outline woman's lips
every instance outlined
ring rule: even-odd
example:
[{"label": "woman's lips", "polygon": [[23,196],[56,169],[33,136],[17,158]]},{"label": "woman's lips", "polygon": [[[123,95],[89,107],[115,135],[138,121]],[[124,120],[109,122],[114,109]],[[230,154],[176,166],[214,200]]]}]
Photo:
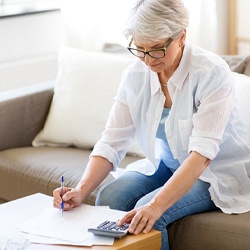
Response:
[{"label": "woman's lips", "polygon": [[150,64],[147,66],[154,68],[152,67],[156,67],[160,65],[160,63],[156,63],[158,64]]}]

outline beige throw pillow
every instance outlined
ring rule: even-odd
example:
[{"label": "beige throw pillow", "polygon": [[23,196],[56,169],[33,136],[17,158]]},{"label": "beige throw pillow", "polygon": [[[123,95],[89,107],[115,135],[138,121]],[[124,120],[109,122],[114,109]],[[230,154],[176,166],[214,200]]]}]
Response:
[{"label": "beige throw pillow", "polygon": [[[125,68],[135,60],[130,54],[114,54],[102,52],[90,52],[68,47],[63,47],[60,52],[59,61],[59,72],[54,95],[48,116],[44,127],[33,141],[33,146],[73,146],[86,149],[91,149],[100,138],[106,123],[107,118],[119,85],[122,73]],[[138,155],[142,154],[141,150],[137,144],[133,143],[130,147],[129,152]]]}]

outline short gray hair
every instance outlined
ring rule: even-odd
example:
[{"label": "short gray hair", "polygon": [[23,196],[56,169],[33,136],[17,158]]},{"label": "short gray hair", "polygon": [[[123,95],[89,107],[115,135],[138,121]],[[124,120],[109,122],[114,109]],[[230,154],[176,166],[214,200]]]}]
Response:
[{"label": "short gray hair", "polygon": [[139,42],[155,42],[163,39],[168,37],[175,38],[179,37],[188,26],[189,22],[189,16],[188,12],[186,8],[181,0],[136,0],[134,6],[131,10],[123,33],[127,38],[131,36]]}]

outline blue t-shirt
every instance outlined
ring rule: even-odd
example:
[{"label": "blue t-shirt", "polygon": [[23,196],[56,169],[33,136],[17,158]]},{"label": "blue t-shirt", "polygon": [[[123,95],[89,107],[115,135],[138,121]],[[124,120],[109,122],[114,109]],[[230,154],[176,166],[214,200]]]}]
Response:
[{"label": "blue t-shirt", "polygon": [[160,153],[161,159],[163,162],[170,170],[175,171],[180,165],[179,161],[173,158],[173,156],[169,146],[168,141],[166,137],[165,130],[165,122],[169,114],[170,109],[168,108],[164,108],[162,114],[162,115],[158,128],[156,136],[161,142],[161,151]]}]

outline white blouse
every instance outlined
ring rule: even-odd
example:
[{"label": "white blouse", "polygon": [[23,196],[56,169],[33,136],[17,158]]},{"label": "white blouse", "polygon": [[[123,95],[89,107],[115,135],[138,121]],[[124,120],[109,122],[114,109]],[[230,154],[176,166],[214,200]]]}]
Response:
[{"label": "white blouse", "polygon": [[[206,157],[212,161],[200,177],[200,179],[211,184],[209,191],[214,202],[224,213],[242,213],[250,210],[250,145],[246,129],[240,120],[235,96],[234,79],[227,64],[218,56],[186,41],[182,59],[177,69],[168,82],[169,91],[172,101],[172,107],[165,125],[165,132],[173,156],[181,163],[186,159],[191,151],[195,151]],[[108,159],[116,168],[125,155],[130,141],[135,135],[147,158],[128,165],[127,169],[141,172],[147,175],[153,174],[157,168],[160,160],[157,154],[157,148],[156,133],[164,106],[165,98],[161,88],[157,73],[153,72],[142,61],[138,60],[123,72],[121,83],[107,122],[106,127],[99,142],[95,146],[91,156],[98,155]]]}]

